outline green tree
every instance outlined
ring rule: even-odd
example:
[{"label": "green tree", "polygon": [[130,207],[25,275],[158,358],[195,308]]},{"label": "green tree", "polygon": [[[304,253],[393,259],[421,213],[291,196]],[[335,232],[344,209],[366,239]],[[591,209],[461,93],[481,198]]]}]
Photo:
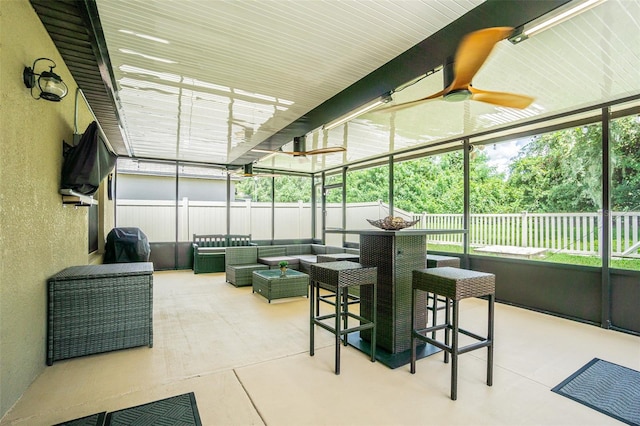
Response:
[{"label": "green tree", "polygon": [[599,124],[588,127],[564,130],[543,135],[532,139],[520,152],[515,161],[511,164],[508,185],[513,189],[518,189],[522,195],[521,206],[523,210],[545,213],[556,212],[587,212],[599,209],[601,196],[601,132]]},{"label": "green tree", "polygon": [[346,184],[347,190],[347,203],[362,202],[374,202],[379,200],[388,203],[389,199],[389,193],[388,189],[389,185],[389,169],[387,165],[360,170],[348,171]]},{"label": "green tree", "polygon": [[611,121],[610,133],[612,173],[611,205],[613,210],[620,211],[636,211],[640,209],[640,123],[636,117],[626,117]]},{"label": "green tree", "polygon": [[477,214],[494,213],[517,213],[523,210],[521,205],[522,194],[520,188],[509,186],[508,181],[504,173],[500,172],[493,166],[489,164],[487,154],[480,150],[471,163],[470,172],[470,203],[472,212]]},{"label": "green tree", "polygon": [[[305,177],[282,175],[273,178],[275,195],[275,201],[280,202],[296,202],[300,200],[304,202],[310,202],[311,198],[311,177]],[[236,199],[241,198],[250,199],[256,202],[271,202],[271,197],[272,177],[247,177],[235,183]]]},{"label": "green tree", "polygon": [[[598,210],[601,204],[602,155],[601,150],[601,126],[596,124],[581,128],[567,129],[538,136],[525,145],[511,164],[508,177],[490,165],[487,153],[477,150],[473,155],[470,171],[470,200],[472,213],[517,213],[523,211],[546,213],[567,212],[590,212]],[[396,208],[416,213],[463,213],[463,161],[462,150],[401,162],[394,165],[394,204]],[[632,211],[640,209],[640,124],[635,117],[625,117],[611,122],[610,132],[612,173],[612,206],[614,210]],[[347,172],[347,202],[389,201],[388,185],[388,165]],[[281,176],[274,178],[276,201],[283,202],[310,201],[311,193],[310,177]],[[271,200],[271,178],[246,178],[236,184],[236,197],[248,197],[255,201],[267,202]],[[342,191],[328,191],[327,202],[338,203],[342,201]],[[343,178],[339,174],[331,178],[331,182],[339,182]]]},{"label": "green tree", "polygon": [[441,169],[438,163],[441,157],[427,157],[404,162],[397,164],[394,168],[395,181],[394,184],[394,192],[395,196],[394,205],[400,209],[416,213],[428,212],[431,213],[441,213],[443,209],[448,209],[443,205],[448,203],[444,201],[440,205],[434,198],[434,194],[438,191],[434,188],[434,184]]}]

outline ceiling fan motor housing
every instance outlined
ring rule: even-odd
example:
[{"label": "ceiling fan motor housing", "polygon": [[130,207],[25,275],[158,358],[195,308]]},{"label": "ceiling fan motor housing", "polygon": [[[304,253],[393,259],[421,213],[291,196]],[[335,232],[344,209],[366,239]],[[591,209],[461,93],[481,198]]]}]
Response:
[{"label": "ceiling fan motor housing", "polygon": [[458,90],[453,90],[443,95],[443,99],[446,101],[451,102],[457,102],[466,100],[470,98],[472,94],[469,90],[465,89],[456,89]]},{"label": "ceiling fan motor housing", "polygon": [[447,88],[453,83],[455,75],[454,72],[454,56],[450,56],[446,58],[445,63],[443,67],[443,88]]},{"label": "ceiling fan motor housing", "polygon": [[[293,151],[296,152],[305,152],[306,150],[306,136],[299,136],[293,138]],[[305,155],[294,155],[294,157],[303,156]]]},{"label": "ceiling fan motor housing", "polygon": [[[454,72],[454,56],[449,56],[446,60],[443,69],[443,86],[445,89],[453,83],[455,75]],[[472,94],[469,90],[463,89],[457,89],[444,94],[443,99],[450,102],[457,102],[466,100],[470,98]]]}]

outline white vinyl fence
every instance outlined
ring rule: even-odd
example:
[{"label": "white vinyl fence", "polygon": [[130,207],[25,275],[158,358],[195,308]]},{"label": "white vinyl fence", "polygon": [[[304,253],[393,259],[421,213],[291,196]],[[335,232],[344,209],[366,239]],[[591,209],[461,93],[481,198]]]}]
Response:
[{"label": "white vinyl fence", "polygon": [[[552,251],[590,255],[599,255],[603,219],[602,212],[586,213],[553,213],[543,214],[526,212],[519,214],[472,214],[470,218],[469,235],[471,247],[481,247],[494,245],[520,247],[544,248]],[[196,202],[184,198],[176,204],[170,201],[117,200],[117,227],[131,226],[141,228],[152,242],[176,241],[176,216],[178,241],[190,241],[193,234],[226,234],[226,202]],[[311,205],[307,203],[275,203],[275,220],[272,216],[271,203],[258,203],[249,200],[230,203],[231,234],[251,234],[254,240],[270,240],[272,219],[275,223],[275,239],[292,239],[311,238]],[[611,212],[611,222],[613,238],[611,246],[613,256],[640,258],[640,212]],[[388,215],[388,205],[382,202],[348,203],[346,211],[346,229],[365,229],[372,228],[365,219],[379,219]],[[420,219],[414,228],[431,229],[462,229],[463,214],[417,214],[396,210],[394,214],[407,220]],[[340,204],[329,204],[327,208],[326,218],[327,228],[342,228],[342,209]],[[429,242],[461,245],[464,237],[460,234],[430,235]],[[347,241],[358,241],[357,236],[347,236]]]},{"label": "white vinyl fence", "polygon": [[[543,248],[556,252],[591,255],[598,255],[600,248],[598,242],[602,240],[602,226],[603,220],[602,211],[592,213],[530,213],[524,212],[520,214],[474,214],[470,215],[469,238],[471,247],[481,247],[493,245],[521,247]],[[640,257],[640,212],[611,212],[611,222],[613,239],[611,248],[613,257]],[[416,227],[428,229],[462,229],[463,219],[462,214],[424,214],[413,216],[421,221]],[[462,244],[462,234],[429,236],[430,242],[453,244]]]}]

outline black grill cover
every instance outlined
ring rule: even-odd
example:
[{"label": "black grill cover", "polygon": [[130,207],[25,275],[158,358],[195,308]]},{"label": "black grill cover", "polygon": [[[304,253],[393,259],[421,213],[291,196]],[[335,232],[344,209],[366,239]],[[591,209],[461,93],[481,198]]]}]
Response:
[{"label": "black grill cover", "polygon": [[98,190],[100,183],[114,167],[117,156],[110,152],[100,137],[97,124],[94,120],[87,128],[76,146],[72,147],[65,146],[64,159],[61,176],[61,189],[70,189],[81,194],[91,196]]},{"label": "black grill cover", "polygon": [[150,246],[147,237],[139,228],[131,227],[124,227],[122,228],[114,228],[108,233],[106,242],[104,258],[104,263],[117,263],[140,262],[145,262],[149,261],[150,253]]}]

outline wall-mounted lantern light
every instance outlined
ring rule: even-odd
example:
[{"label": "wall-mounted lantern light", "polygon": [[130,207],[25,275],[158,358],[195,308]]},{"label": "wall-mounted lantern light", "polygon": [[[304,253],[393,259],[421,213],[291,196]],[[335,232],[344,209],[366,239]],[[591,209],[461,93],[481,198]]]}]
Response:
[{"label": "wall-mounted lantern light", "polygon": [[[32,67],[25,67],[23,71],[23,80],[26,87],[31,89],[31,96],[37,100],[41,98],[51,101],[58,102],[67,95],[68,89],[66,85],[62,80],[53,70],[56,66],[55,62],[53,60],[46,58],[37,58],[34,62]],[[40,61],[48,61],[53,65],[49,65],[49,71],[43,71],[39,74],[35,72],[36,64]],[[34,88],[38,89],[40,92],[36,98],[33,92]]]}]

